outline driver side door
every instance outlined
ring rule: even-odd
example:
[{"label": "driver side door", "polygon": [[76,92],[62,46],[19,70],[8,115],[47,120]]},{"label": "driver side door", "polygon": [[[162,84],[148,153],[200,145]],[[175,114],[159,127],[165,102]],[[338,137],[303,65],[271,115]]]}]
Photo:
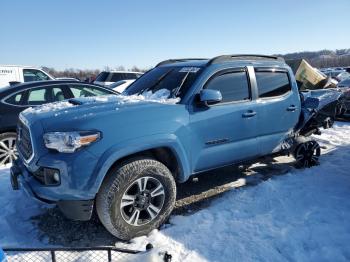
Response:
[{"label": "driver side door", "polygon": [[223,99],[220,103],[208,106],[198,105],[193,105],[193,110],[190,114],[190,124],[192,132],[192,168],[194,173],[230,164],[255,157],[258,153],[257,134],[256,103],[252,98],[252,93],[250,87],[250,82],[247,68],[233,68],[220,71],[209,78],[203,88],[218,90],[221,92]]}]

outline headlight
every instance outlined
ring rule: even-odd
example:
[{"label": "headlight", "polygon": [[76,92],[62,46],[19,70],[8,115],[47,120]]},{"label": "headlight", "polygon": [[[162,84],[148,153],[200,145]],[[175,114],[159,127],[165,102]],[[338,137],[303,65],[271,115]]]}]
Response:
[{"label": "headlight", "polygon": [[45,146],[50,149],[54,149],[59,152],[68,153],[72,153],[80,147],[89,145],[95,141],[99,140],[100,136],[100,132],[94,132],[85,131],[81,132],[52,132],[44,134],[43,139],[44,137]]}]

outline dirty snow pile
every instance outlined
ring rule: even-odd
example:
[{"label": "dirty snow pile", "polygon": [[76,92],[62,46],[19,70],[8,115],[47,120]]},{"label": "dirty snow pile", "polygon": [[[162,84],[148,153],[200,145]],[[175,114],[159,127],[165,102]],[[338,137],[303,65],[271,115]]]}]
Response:
[{"label": "dirty snow pile", "polygon": [[[154,249],[143,257],[135,257],[136,261],[162,260],[159,254],[166,251],[172,255],[174,261],[350,261],[350,255],[350,160],[350,124],[337,123],[333,129],[326,130],[317,139],[327,148],[320,159],[321,165],[309,169],[301,170],[291,169],[289,173],[263,180],[255,185],[233,189],[225,193],[219,198],[211,202],[209,207],[185,216],[171,216],[170,223],[159,231],[155,230],[148,236],[136,238],[131,243],[131,247],[143,249],[146,243],[153,243]],[[47,208],[26,197],[22,191],[13,192],[10,187],[8,167],[0,170],[0,246],[32,246],[45,245],[45,240],[38,240],[38,228],[31,222],[30,217],[39,213]]]}]

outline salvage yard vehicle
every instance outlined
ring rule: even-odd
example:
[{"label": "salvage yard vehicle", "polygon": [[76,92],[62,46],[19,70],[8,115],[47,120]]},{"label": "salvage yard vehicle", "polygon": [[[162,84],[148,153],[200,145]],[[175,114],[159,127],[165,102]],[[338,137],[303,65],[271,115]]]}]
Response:
[{"label": "salvage yard vehicle", "polygon": [[124,92],[125,89],[136,80],[122,80],[120,81],[119,81],[107,86],[107,87],[112,89],[120,93]]},{"label": "salvage yard vehicle", "polygon": [[20,84],[0,89],[0,166],[12,163],[17,156],[17,151],[15,146],[16,136],[16,128],[19,113],[27,108],[40,105],[47,103],[59,101],[66,99],[100,95],[104,95],[117,94],[117,92],[107,88],[91,84],[80,83],[74,80],[61,80],[59,81],[42,81]]},{"label": "salvage yard vehicle", "polygon": [[19,115],[17,147],[20,155],[11,168],[11,180],[14,191],[22,187],[32,196],[44,202],[55,203],[68,218],[79,220],[89,220],[95,207],[100,221],[111,234],[125,240],[148,233],[165,222],[174,207],[176,195],[176,183],[186,182],[191,175],[221,167],[253,160],[268,155],[293,154],[298,167],[309,167],[318,164],[321,147],[309,135],[320,133],[319,127],[329,128],[335,114],[328,108],[337,106],[337,98],[328,97],[326,101],[299,93],[298,86],[290,68],[279,57],[252,55],[226,55],[209,59],[178,59],[163,61],[139,78],[126,89],[124,95],[74,99],[24,111]]},{"label": "salvage yard vehicle", "polygon": [[37,81],[42,81],[52,80],[56,79],[43,70],[39,68],[28,66],[3,65],[0,65],[0,88],[10,85],[13,83],[19,83]]},{"label": "salvage yard vehicle", "polygon": [[342,81],[337,84],[337,88],[341,90],[344,95],[344,98],[345,108],[341,113],[341,115],[349,115],[350,113],[350,78],[349,78]]},{"label": "salvage yard vehicle", "polygon": [[104,86],[108,86],[119,81],[124,80],[134,80],[140,77],[143,73],[139,72],[123,71],[102,71],[96,78],[94,82],[94,84],[102,85]]}]

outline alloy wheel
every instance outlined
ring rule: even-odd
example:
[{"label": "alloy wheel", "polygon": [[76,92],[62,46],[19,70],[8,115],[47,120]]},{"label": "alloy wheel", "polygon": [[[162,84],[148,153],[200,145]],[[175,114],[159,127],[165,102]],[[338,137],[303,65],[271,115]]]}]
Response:
[{"label": "alloy wheel", "polygon": [[122,216],[126,223],[135,226],[141,226],[146,224],[152,221],[157,217],[161,210],[164,204],[165,196],[165,191],[163,186],[159,180],[153,177],[148,176],[142,177],[134,181],[126,190],[121,198],[120,209]]},{"label": "alloy wheel", "polygon": [[320,156],[321,150],[319,144],[315,141],[309,141],[299,145],[296,149],[295,156],[295,158],[299,167],[310,167],[318,164],[318,161]]},{"label": "alloy wheel", "polygon": [[16,138],[14,137],[8,137],[0,140],[0,166],[1,166],[12,163],[17,157],[16,140]]}]

